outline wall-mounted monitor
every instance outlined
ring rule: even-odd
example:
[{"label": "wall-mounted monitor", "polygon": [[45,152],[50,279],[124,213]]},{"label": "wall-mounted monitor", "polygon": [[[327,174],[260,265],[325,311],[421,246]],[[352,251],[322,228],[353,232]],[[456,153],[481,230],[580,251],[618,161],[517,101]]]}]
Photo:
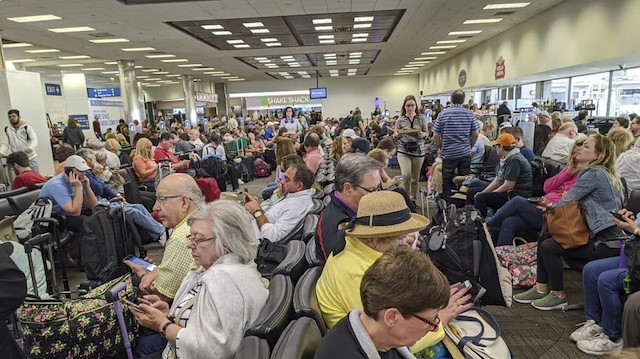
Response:
[{"label": "wall-mounted monitor", "polygon": [[309,92],[310,94],[310,99],[323,99],[327,98],[327,90],[324,86],[323,88],[310,88]]}]

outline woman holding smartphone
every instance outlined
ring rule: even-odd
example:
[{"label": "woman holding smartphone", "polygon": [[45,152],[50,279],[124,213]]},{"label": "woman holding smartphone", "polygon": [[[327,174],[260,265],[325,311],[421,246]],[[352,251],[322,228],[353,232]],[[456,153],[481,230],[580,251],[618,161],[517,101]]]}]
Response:
[{"label": "woman holding smartphone", "polygon": [[425,156],[425,146],[424,141],[425,135],[428,131],[426,121],[424,116],[416,112],[417,106],[417,101],[413,95],[409,95],[404,98],[402,109],[402,113],[396,122],[394,135],[397,139],[397,144],[398,160],[402,175],[404,175],[408,181],[408,192],[412,201],[416,201],[417,192],[419,184],[420,173]]}]

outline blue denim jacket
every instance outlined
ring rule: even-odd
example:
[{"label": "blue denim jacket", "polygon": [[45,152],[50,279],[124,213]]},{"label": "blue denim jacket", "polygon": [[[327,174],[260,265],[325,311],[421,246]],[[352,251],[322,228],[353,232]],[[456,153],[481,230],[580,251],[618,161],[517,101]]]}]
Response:
[{"label": "blue denim jacket", "polygon": [[614,185],[612,179],[603,166],[594,166],[583,171],[575,184],[571,189],[561,200],[554,204],[554,207],[560,207],[570,202],[577,201],[581,204],[588,227],[594,235],[605,229],[615,225],[609,212],[621,210],[622,204],[622,199],[620,194]]}]

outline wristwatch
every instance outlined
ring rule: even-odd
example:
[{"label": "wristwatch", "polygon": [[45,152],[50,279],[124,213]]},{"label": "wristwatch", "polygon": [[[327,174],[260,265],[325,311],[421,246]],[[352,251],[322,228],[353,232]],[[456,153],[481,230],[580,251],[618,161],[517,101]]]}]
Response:
[{"label": "wristwatch", "polygon": [[263,211],[262,210],[258,210],[254,212],[253,213],[254,218],[259,218],[259,217],[264,215]]}]

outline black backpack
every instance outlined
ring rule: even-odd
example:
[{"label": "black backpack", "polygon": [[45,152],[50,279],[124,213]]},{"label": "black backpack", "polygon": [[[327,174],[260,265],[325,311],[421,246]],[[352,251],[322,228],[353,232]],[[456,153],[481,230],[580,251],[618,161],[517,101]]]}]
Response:
[{"label": "black backpack", "polygon": [[227,168],[221,159],[211,156],[204,160],[200,161],[200,168],[205,171],[209,175],[205,177],[209,177],[218,178],[227,175]]},{"label": "black backpack", "polygon": [[348,115],[343,119],[341,125],[340,123],[340,128],[343,130],[348,128],[352,128],[353,126],[353,117],[352,115]]},{"label": "black backpack", "polygon": [[[464,208],[462,209],[452,209],[450,213],[445,213],[443,223],[430,228],[425,238],[424,249],[434,263],[447,278],[451,284],[468,280],[473,284],[470,293],[484,305],[496,305],[509,306],[511,293],[503,293],[504,286],[501,286],[499,272],[501,265],[497,260],[490,238],[487,238],[482,218],[478,211],[471,209]],[[511,288],[511,279],[509,278],[508,288]]]},{"label": "black backpack", "polygon": [[98,206],[91,215],[86,218],[83,223],[85,234],[81,242],[81,253],[83,265],[88,280],[103,283],[129,273],[129,268],[121,261],[130,254],[135,254],[135,249],[138,248],[138,256],[143,259],[146,255],[146,250],[143,248],[139,234],[135,225],[131,219],[124,215],[124,209],[120,206],[112,208],[102,206]]},{"label": "black backpack", "polygon": [[287,245],[282,243],[277,243],[271,242],[267,239],[262,239],[262,240],[258,247],[257,255],[255,260],[258,270],[264,278],[271,278],[274,270],[285,258]]}]

